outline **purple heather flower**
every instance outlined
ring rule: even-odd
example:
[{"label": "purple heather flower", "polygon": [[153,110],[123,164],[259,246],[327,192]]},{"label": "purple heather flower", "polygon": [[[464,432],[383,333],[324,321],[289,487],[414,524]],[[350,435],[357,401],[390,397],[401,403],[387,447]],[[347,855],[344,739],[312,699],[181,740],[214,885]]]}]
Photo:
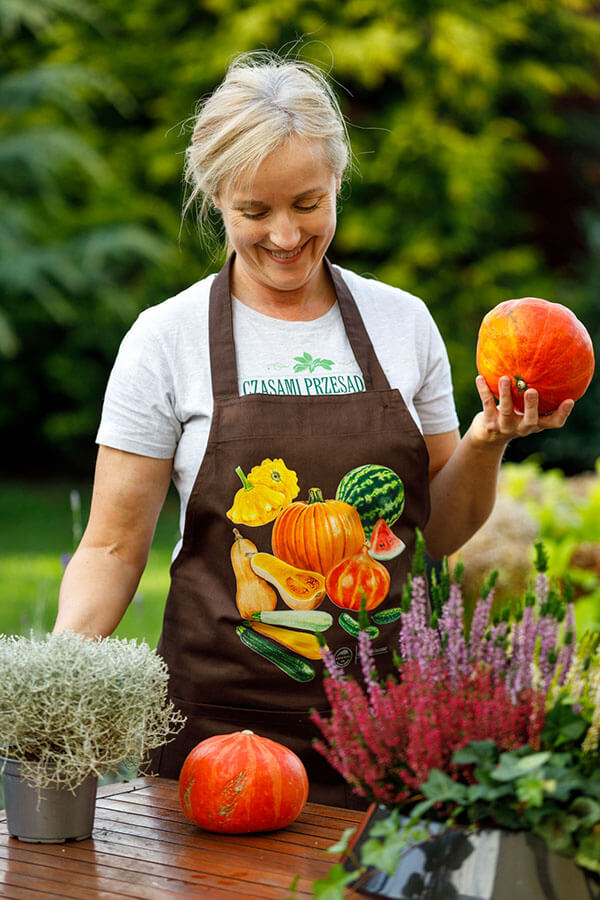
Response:
[{"label": "purple heather flower", "polygon": [[536,578],[535,587],[535,592],[538,599],[538,607],[542,605],[547,599],[549,591],[549,579],[545,572],[539,572]]},{"label": "purple heather flower", "polygon": [[321,654],[325,667],[332,678],[338,681],[343,681],[345,676],[343,671],[336,663],[333,652],[326,646],[321,646]]},{"label": "purple heather flower", "polygon": [[566,677],[571,665],[575,648],[575,633],[576,625],[575,621],[574,604],[571,602],[566,605],[563,643],[560,650],[556,666],[559,671],[559,684],[563,685]]},{"label": "purple heather flower", "polygon": [[542,687],[544,691],[547,691],[552,680],[555,672],[557,661],[551,662],[549,659],[549,655],[555,648],[557,644],[558,630],[558,624],[555,618],[551,616],[541,616],[538,621],[537,626],[537,632],[539,639],[539,666],[542,679]]},{"label": "purple heather flower", "polygon": [[463,619],[463,605],[461,587],[453,583],[450,587],[450,594],[441,614],[439,624],[442,635],[447,637],[445,651],[447,656],[448,670],[452,685],[456,685],[460,675],[467,673],[467,648],[464,634]]},{"label": "purple heather flower", "polygon": [[485,634],[490,622],[490,617],[494,594],[494,589],[491,589],[485,597],[480,597],[477,602],[474,611],[471,624],[469,646],[469,654],[472,662],[483,660],[485,656],[485,650],[487,642],[485,639]]},{"label": "purple heather flower", "polygon": [[513,628],[513,652],[509,667],[509,685],[514,700],[521,690],[531,684],[532,665],[535,655],[537,632],[533,606],[527,605],[524,610],[522,619]]},{"label": "purple heather flower", "polygon": [[358,638],[358,648],[360,661],[369,701],[369,707],[371,712],[375,713],[381,692],[377,678],[377,672],[374,662],[371,644],[371,639],[365,630],[360,630]]},{"label": "purple heather flower", "polygon": [[427,590],[427,583],[425,577],[421,575],[417,575],[412,578],[411,600],[410,609],[402,613],[401,618],[400,643],[400,652],[403,660],[416,659],[426,666],[428,660],[439,655],[440,649],[439,639],[435,630],[429,627],[428,620],[429,616]]}]

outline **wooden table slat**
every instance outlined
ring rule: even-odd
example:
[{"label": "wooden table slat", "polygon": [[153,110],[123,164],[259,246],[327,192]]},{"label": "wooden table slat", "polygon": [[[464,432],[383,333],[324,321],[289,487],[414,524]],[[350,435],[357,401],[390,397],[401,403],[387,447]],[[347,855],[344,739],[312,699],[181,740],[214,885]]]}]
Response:
[{"label": "wooden table slat", "polygon": [[[294,876],[299,875],[295,896],[300,900],[313,897],[312,882],[325,874],[335,858],[325,852],[347,828],[359,824],[363,813],[309,803],[297,821],[284,830],[247,835],[221,835],[203,831],[185,818],[180,807],[177,782],[159,778],[139,778],[132,782],[102,786],[98,791],[95,826],[91,839],[63,844],[30,844],[8,837],[4,814],[0,814],[0,897],[9,900],[184,900],[234,900],[283,900],[288,897]],[[348,891],[348,900],[359,897]]]},{"label": "wooden table slat", "polygon": [[[226,836],[228,844],[238,844],[246,847],[271,846],[274,841],[280,846],[291,844],[320,846],[325,850],[339,838],[340,830],[332,825],[323,826],[302,821],[293,823],[284,830],[276,832],[264,832],[252,835],[234,834]],[[187,820],[181,811],[165,816],[159,811],[153,811],[147,807],[143,811],[123,803],[116,803],[113,808],[99,807],[96,814],[98,822],[114,819],[118,821],[125,815],[129,821],[135,821],[142,826],[145,822],[149,827],[160,828],[166,835],[171,832],[185,829],[188,835],[207,841],[222,841],[223,836],[204,831]]]},{"label": "wooden table slat", "polygon": [[225,848],[219,835],[212,835],[190,826],[178,823],[157,824],[148,819],[144,820],[136,816],[129,816],[125,811],[117,811],[108,818],[97,814],[95,828],[97,836],[106,830],[123,835],[129,834],[153,840],[158,834],[165,845],[174,843],[180,846],[191,846],[204,849],[210,852],[220,852],[247,857],[249,849],[263,856],[268,856],[269,862],[275,865],[283,863],[288,868],[294,857],[323,860],[323,854],[334,842],[337,836],[324,842],[321,838],[310,839],[310,835],[305,835],[303,840],[290,843],[265,836],[251,844],[247,842],[233,840],[234,836],[228,836]]}]

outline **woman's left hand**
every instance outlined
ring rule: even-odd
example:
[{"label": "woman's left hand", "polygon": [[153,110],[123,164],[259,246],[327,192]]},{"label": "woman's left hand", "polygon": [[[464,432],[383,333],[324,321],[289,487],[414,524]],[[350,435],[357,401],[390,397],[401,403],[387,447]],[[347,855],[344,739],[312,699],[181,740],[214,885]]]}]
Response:
[{"label": "woman's left hand", "polygon": [[527,389],[524,394],[524,413],[514,410],[511,389],[510,377],[502,376],[499,380],[499,398],[498,403],[482,375],[477,375],[476,384],[482,404],[482,411],[475,416],[471,430],[473,439],[484,444],[496,443],[505,444],[514,438],[525,436],[545,430],[559,428],[564,425],[574,405],[574,400],[564,400],[554,412],[545,416],[540,416],[538,410],[539,395],[535,389]]}]

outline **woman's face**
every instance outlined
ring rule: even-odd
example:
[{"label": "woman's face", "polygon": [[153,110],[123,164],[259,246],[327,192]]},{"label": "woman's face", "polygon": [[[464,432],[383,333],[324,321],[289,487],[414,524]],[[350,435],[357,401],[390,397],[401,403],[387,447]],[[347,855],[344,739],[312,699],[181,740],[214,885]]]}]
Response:
[{"label": "woman's face", "polygon": [[216,206],[221,210],[230,242],[237,254],[234,269],[234,290],[243,299],[244,289],[256,297],[257,292],[304,292],[317,285],[322,272],[321,265],[323,257],[334,235],[336,224],[336,196],[340,181],[327,165],[324,146],[319,140],[310,142],[294,137],[264,160],[251,183],[242,189],[225,187],[214,200]]}]

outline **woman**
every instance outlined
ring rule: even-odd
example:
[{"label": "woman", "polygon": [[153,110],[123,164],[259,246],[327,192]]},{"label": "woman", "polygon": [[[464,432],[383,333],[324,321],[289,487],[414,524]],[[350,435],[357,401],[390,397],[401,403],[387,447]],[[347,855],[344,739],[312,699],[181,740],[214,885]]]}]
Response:
[{"label": "woman", "polygon": [[[312,799],[342,805],[354,802],[338,777],[311,748],[310,708],[325,708],[320,660],[307,660],[252,629],[239,595],[241,571],[264,591],[266,610],[288,608],[250,566],[252,547],[271,555],[274,521],[291,502],[308,499],[310,489],[319,488],[324,501],[333,497],[343,476],[367,464],[402,482],[405,503],[394,529],[407,549],[387,564],[392,584],[381,608],[397,606],[414,547],[415,527],[423,529],[429,554],[437,559],[458,549],[485,520],[493,507],[499,464],[509,439],[562,425],[574,403],[566,400],[555,413],[540,420],[536,391],[526,391],[523,416],[513,410],[508,379],[502,380],[498,405],[481,377],[476,381],[483,408],[461,440],[458,431],[446,351],[423,302],[401,291],[328,264],[325,254],[336,228],[336,199],[350,156],[343,117],[324,79],[310,66],[252,55],[235,61],[222,84],[199,110],[187,161],[187,174],[205,220],[213,206],[222,216],[231,252],[225,269],[142,314],[124,340],[109,383],[98,439],[99,449],[91,512],[86,532],[64,576],[55,628],[106,636],[115,629],[138,585],[171,476],[182,499],[182,541],[175,553],[159,650],[170,666],[170,693],[189,719],[186,729],[155,761],[160,774],[175,778],[186,755],[198,741],[214,733],[250,728],[296,749],[308,767]],[[356,640],[338,626],[339,609],[326,597],[319,608],[332,617],[326,640],[340,665],[356,666]],[[398,625],[382,626],[374,645],[381,673],[391,670]],[[285,574],[273,584],[285,591]]]}]

